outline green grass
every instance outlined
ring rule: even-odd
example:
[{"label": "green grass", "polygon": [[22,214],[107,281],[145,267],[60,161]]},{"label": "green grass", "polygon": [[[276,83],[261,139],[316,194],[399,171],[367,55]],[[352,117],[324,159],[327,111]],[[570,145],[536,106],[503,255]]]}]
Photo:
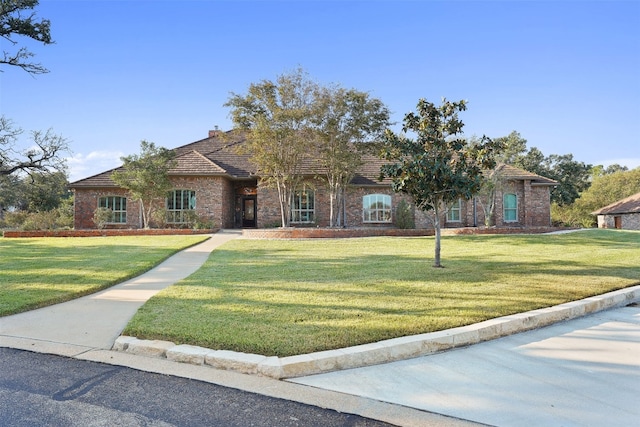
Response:
[{"label": "green grass", "polygon": [[372,342],[395,337],[441,330],[579,299],[640,283],[640,233],[608,230],[592,230],[562,235],[455,236],[443,238],[442,252],[444,269],[433,268],[433,238],[377,238],[287,241],[267,240],[234,240],[217,249],[197,273],[158,294],[143,306],[125,330],[125,334],[148,339],[162,339],[216,349],[225,349],[267,355],[287,356]]},{"label": "green grass", "polygon": [[143,273],[178,251],[204,240],[207,236],[197,235],[195,236],[143,236],[121,237],[53,238],[0,238],[0,316],[9,315],[66,301],[98,291]]}]

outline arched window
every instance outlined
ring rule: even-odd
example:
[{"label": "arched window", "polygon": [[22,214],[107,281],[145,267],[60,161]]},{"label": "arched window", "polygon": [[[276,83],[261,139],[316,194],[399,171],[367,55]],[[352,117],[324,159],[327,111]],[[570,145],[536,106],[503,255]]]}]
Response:
[{"label": "arched window", "polygon": [[373,194],[363,196],[363,222],[367,223],[380,222],[391,222],[391,196],[383,194]]},{"label": "arched window", "polygon": [[110,223],[126,223],[126,197],[118,196],[105,196],[99,198],[98,203],[98,208],[104,208],[112,210],[112,217]]},{"label": "arched window", "polygon": [[167,223],[185,223],[189,220],[188,212],[196,210],[196,193],[192,190],[173,190],[168,194],[166,206],[167,210]]},{"label": "arched window", "polygon": [[306,188],[301,191],[296,191],[293,195],[293,202],[291,206],[291,223],[311,223],[315,220],[314,216],[315,208],[314,191]]},{"label": "arched window", "polygon": [[503,195],[503,222],[518,222],[518,213],[517,198],[516,194],[511,193],[507,193]]},{"label": "arched window", "polygon": [[451,204],[448,209],[447,212],[446,221],[449,222],[461,222],[461,208],[462,204],[460,199],[458,199],[458,200]]}]

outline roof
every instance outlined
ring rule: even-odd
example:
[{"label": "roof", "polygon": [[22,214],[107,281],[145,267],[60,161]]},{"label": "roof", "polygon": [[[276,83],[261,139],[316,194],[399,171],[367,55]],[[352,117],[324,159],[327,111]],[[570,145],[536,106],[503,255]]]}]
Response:
[{"label": "roof", "polygon": [[[236,132],[211,132],[209,137],[174,149],[175,154],[176,166],[169,171],[169,176],[225,176],[232,179],[246,179],[255,176],[255,167],[249,161],[249,155],[244,155],[237,152],[236,147],[245,141],[244,136]],[[70,184],[70,188],[114,188],[118,187],[116,183],[112,181],[110,177],[113,172],[123,168],[119,167],[84,179],[76,181]]]},{"label": "roof", "polygon": [[591,213],[594,215],[624,214],[635,213],[640,213],[640,193],[637,193],[626,198],[619,200],[600,209]]},{"label": "roof", "polygon": [[[174,149],[177,165],[169,171],[169,176],[222,176],[234,180],[239,180],[255,178],[259,175],[255,165],[250,162],[250,155],[237,150],[246,140],[244,133],[234,131],[210,131],[209,137]],[[391,179],[379,180],[381,166],[388,162],[366,153],[363,157],[363,163],[352,180],[352,185],[365,186],[371,186],[390,185]],[[494,172],[511,179],[526,180],[531,180],[532,185],[557,185],[556,181],[507,165],[499,165]],[[123,168],[119,167],[81,180],[76,181],[70,184],[70,188],[118,188],[117,184],[111,180],[110,176],[115,171]],[[323,174],[317,162],[307,158],[301,165],[300,173],[307,176]]]},{"label": "roof", "polygon": [[510,165],[504,164],[499,164],[494,171],[494,173],[508,179],[521,180],[530,180],[532,186],[555,186],[559,183],[554,180]]}]

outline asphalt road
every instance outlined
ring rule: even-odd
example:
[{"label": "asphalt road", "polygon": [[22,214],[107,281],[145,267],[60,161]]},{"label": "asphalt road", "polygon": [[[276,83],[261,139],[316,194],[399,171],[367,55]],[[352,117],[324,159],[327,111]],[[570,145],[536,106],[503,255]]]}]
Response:
[{"label": "asphalt road", "polygon": [[139,371],[123,367],[5,348],[0,348],[0,426],[184,426],[266,427],[302,426],[335,427],[339,426],[380,427],[390,425],[385,423],[334,411],[264,396],[193,380]]}]

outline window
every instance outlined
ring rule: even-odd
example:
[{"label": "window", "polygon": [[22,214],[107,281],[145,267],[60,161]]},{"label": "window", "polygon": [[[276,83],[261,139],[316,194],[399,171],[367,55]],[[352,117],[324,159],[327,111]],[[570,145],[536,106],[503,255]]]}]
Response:
[{"label": "window", "polygon": [[167,223],[184,223],[188,221],[188,213],[196,209],[196,198],[195,191],[189,190],[175,190],[170,192],[167,198]]},{"label": "window", "polygon": [[461,222],[461,201],[459,198],[457,201],[452,204],[449,208],[447,212],[446,221],[449,222]]},{"label": "window", "polygon": [[503,220],[506,222],[516,222],[518,219],[517,210],[518,212],[517,205],[517,198],[516,194],[508,193],[503,195]]},{"label": "window", "polygon": [[126,198],[119,196],[107,196],[105,197],[100,197],[98,205],[99,208],[106,208],[112,210],[112,217],[110,223],[126,223]]},{"label": "window", "polygon": [[391,222],[391,196],[382,194],[373,194],[371,195],[367,195],[363,197],[363,222]]},{"label": "window", "polygon": [[293,195],[293,199],[291,207],[291,223],[312,223],[315,219],[315,207],[314,194],[313,190],[305,189],[301,191],[296,191]]}]

